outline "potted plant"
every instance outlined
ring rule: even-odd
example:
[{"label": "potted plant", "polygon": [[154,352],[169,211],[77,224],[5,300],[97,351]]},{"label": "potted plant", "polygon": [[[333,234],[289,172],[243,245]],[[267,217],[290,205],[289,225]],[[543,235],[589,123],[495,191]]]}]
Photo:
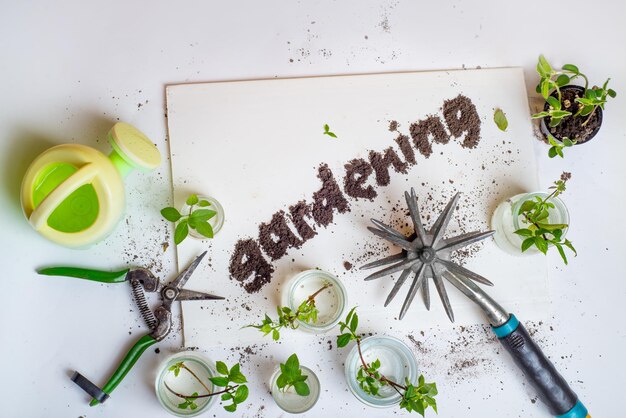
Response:
[{"label": "potted plant", "polygon": [[573,244],[566,237],[569,224],[569,214],[565,205],[558,196],[566,190],[566,183],[571,177],[571,173],[563,172],[559,180],[554,182],[550,193],[540,192],[519,194],[501,203],[494,212],[491,223],[496,232],[494,236],[494,240],[500,248],[514,255],[526,254],[547,253],[548,249],[552,247],[556,248],[565,264],[569,263],[564,249],[568,249],[577,254]]},{"label": "potted plant", "polygon": [[[574,64],[566,64],[559,70],[553,68],[548,62],[543,55],[539,55],[537,70],[540,76],[540,81],[536,89],[545,100],[543,111],[532,115],[533,119],[541,119],[541,131],[551,146],[549,153],[550,159],[558,155],[563,157],[563,148],[578,144],[586,143],[596,135],[602,124],[604,107],[609,97],[616,98],[616,92],[607,86],[611,78],[606,80],[602,87],[594,86],[590,88],[588,78]],[[574,80],[580,78],[584,80],[584,86],[569,84]]]},{"label": "potted plant", "polygon": [[322,333],[328,331],[338,323],[344,311],[347,299],[345,288],[339,279],[327,272],[317,269],[310,269],[302,272],[295,276],[287,285],[283,295],[284,306],[277,306],[278,319],[274,320],[266,314],[260,324],[253,324],[246,326],[258,329],[265,335],[271,334],[274,340],[278,340],[280,336],[280,330],[284,328],[297,329],[301,327],[309,332]]},{"label": "potted plant", "polygon": [[313,371],[307,367],[301,366],[297,356],[294,352],[285,363],[281,363],[272,376],[270,382],[270,392],[277,405],[286,412],[294,414],[303,413],[311,409],[316,403],[319,398],[320,390],[320,385],[319,380]]},{"label": "potted plant", "polygon": [[224,409],[229,412],[236,411],[238,405],[247,399],[249,391],[246,385],[248,379],[241,373],[239,362],[229,369],[224,362],[217,361],[214,365],[204,357],[192,352],[182,352],[167,359],[157,376],[155,386],[157,397],[162,406],[173,415],[184,417],[195,416],[207,411],[215,403],[217,395],[225,404]]},{"label": "potted plant", "polygon": [[174,240],[176,245],[180,244],[188,235],[198,239],[212,238],[219,232],[223,225],[224,221],[224,211],[220,203],[214,198],[195,194],[191,194],[186,200],[184,205],[180,211],[173,207],[169,207],[163,208],[160,212],[164,218],[176,224],[174,236]]},{"label": "potted plant", "polygon": [[361,402],[374,407],[390,407],[396,405],[410,412],[415,412],[423,416],[429,406],[437,413],[437,404],[434,398],[438,393],[435,383],[426,383],[423,375],[417,375],[417,362],[411,350],[402,342],[395,338],[387,336],[371,336],[363,339],[357,332],[359,319],[353,307],[344,321],[339,323],[342,334],[337,337],[337,344],[339,348],[347,346],[350,341],[355,341],[356,345],[352,348],[345,362],[345,371],[349,389]]}]

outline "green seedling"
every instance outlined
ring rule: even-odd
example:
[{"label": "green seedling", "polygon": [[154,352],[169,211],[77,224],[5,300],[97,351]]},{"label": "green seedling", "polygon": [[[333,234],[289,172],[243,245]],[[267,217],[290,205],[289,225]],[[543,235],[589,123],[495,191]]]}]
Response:
[{"label": "green seedling", "polygon": [[302,372],[297,355],[294,353],[289,357],[285,363],[281,363],[280,366],[281,373],[278,377],[276,383],[277,387],[283,392],[287,391],[292,387],[294,388],[297,394],[304,397],[310,395],[310,389],[306,381],[308,377],[302,374]]},{"label": "green seedling", "polygon": [[308,323],[316,323],[319,312],[315,304],[315,297],[333,284],[329,282],[325,282],[321,288],[307,298],[301,303],[295,312],[291,308],[284,306],[277,306],[278,319],[274,320],[266,314],[261,323],[257,325],[253,324],[245,326],[258,329],[265,336],[271,334],[274,341],[280,340],[280,329],[285,328],[298,329],[299,322]]},{"label": "green seedling", "polygon": [[329,129],[330,129],[328,124],[325,124],[323,128],[324,128],[324,130],[323,134],[326,135],[327,135],[333,138],[337,138],[336,134],[330,131]]},{"label": "green seedling", "polygon": [[214,237],[213,229],[208,221],[215,216],[217,212],[207,208],[211,204],[206,200],[199,200],[197,194],[192,194],[187,198],[186,203],[189,207],[188,213],[184,215],[179,212],[176,208],[172,207],[163,208],[160,213],[166,219],[177,224],[175,229],[174,240],[176,245],[180,244],[188,235],[190,228],[195,230],[203,236],[210,238]]},{"label": "green seedling", "polygon": [[558,155],[562,158],[564,157],[563,148],[567,148],[573,146],[576,142],[575,140],[571,140],[566,137],[561,141],[556,140],[552,135],[548,135],[548,140],[551,146],[548,153],[549,158],[553,158]]},{"label": "green seedling", "polygon": [[508,121],[506,117],[506,116],[502,110],[498,108],[498,109],[495,110],[494,115],[494,121],[498,128],[502,131],[506,131],[506,130],[508,126]]},{"label": "green seedling", "polygon": [[192,375],[202,386],[207,393],[200,395],[197,391],[190,395],[181,394],[174,391],[165,383],[166,389],[173,394],[184,401],[177,405],[179,409],[187,409],[194,410],[198,408],[196,401],[198,399],[220,395],[221,401],[230,403],[224,405],[224,409],[229,412],[235,412],[238,405],[244,402],[247,398],[249,394],[246,377],[240,371],[240,363],[236,363],[230,370],[224,362],[216,361],[216,368],[219,376],[210,377],[209,379],[213,385],[224,389],[218,391],[212,392],[204,382],[189,368],[182,361],[171,366],[168,370],[178,377],[181,371],[184,370]]},{"label": "green seedling", "polygon": [[534,245],[542,254],[547,254],[550,245],[556,247],[561,257],[567,266],[568,260],[566,256],[564,248],[568,248],[576,255],[578,254],[570,241],[563,238],[563,230],[567,228],[568,224],[552,224],[548,222],[549,214],[549,209],[556,207],[549,200],[558,196],[566,190],[566,183],[571,177],[570,173],[564,172],[559,180],[555,181],[553,186],[549,188],[553,190],[546,198],[541,198],[537,196],[533,199],[526,200],[521,206],[519,210],[518,215],[523,217],[522,221],[529,226],[514,231],[516,234],[524,238],[520,248],[524,252]]},{"label": "green seedling", "polygon": [[359,385],[364,392],[374,396],[378,395],[381,387],[385,386],[389,386],[402,396],[398,406],[402,409],[406,409],[409,412],[415,412],[424,416],[426,408],[430,407],[437,413],[437,404],[434,398],[438,393],[435,383],[426,383],[423,375],[419,376],[417,385],[412,384],[407,378],[403,385],[391,380],[379,372],[381,365],[380,359],[367,363],[364,358],[361,349],[361,336],[357,333],[359,320],[356,311],[356,306],[349,311],[344,322],[339,322],[341,334],[337,337],[337,346],[340,348],[347,346],[350,341],[356,342],[361,365],[357,372],[356,378]]},{"label": "green seedling", "polygon": [[[583,127],[590,121],[591,117],[598,108],[604,109],[608,97],[615,98],[617,93],[607,86],[611,78],[606,80],[602,87],[594,86],[589,89],[589,82],[587,76],[581,72],[577,66],[572,64],[566,64],[559,70],[553,68],[548,62],[543,55],[540,55],[537,66],[537,71],[540,76],[540,81],[535,90],[541,94],[548,104],[548,109],[532,115],[532,118],[536,119],[550,117],[549,127],[557,127],[564,119],[573,115],[573,117],[586,117],[586,119],[582,124]],[[584,97],[576,98],[575,101],[579,103],[578,111],[574,114],[568,110],[571,106],[571,103],[564,103],[560,88],[567,85],[577,78],[582,78],[584,81]]]}]

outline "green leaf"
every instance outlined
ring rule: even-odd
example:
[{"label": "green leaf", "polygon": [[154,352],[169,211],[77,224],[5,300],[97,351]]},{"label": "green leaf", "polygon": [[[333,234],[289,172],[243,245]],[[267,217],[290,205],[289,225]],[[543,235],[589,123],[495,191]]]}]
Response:
[{"label": "green leaf", "polygon": [[193,194],[189,196],[186,201],[186,204],[190,206],[197,204],[199,200],[196,194]]},{"label": "green leaf", "polygon": [[607,93],[611,98],[615,98],[616,96],[616,92],[612,89],[608,89]]},{"label": "green leaf", "polygon": [[540,55],[539,57],[538,64],[541,68],[543,72],[543,74],[549,74],[553,72],[552,68],[548,62],[543,55]]},{"label": "green leaf", "polygon": [[163,208],[160,212],[163,217],[167,220],[171,222],[177,222],[182,216],[176,208],[170,207],[165,207],[167,208]]},{"label": "green leaf", "polygon": [[568,71],[572,72],[578,75],[580,73],[578,67],[572,64],[566,64],[562,66],[562,69]]},{"label": "green leaf", "polygon": [[522,242],[521,247],[522,252],[524,252],[533,245],[534,245],[535,242],[534,237],[531,237],[526,239]]},{"label": "green leaf", "polygon": [[534,239],[535,246],[543,253],[546,254],[548,249],[548,244],[546,240],[542,237],[540,236],[535,236]]},{"label": "green leaf", "polygon": [[557,148],[555,147],[551,147],[548,152],[549,158],[553,158],[557,156],[558,154]]},{"label": "green leaf", "polygon": [[199,221],[206,221],[212,218],[216,215],[217,212],[209,209],[197,209],[199,210],[194,210],[190,216],[189,215],[190,222],[192,218],[193,219]]},{"label": "green leaf", "polygon": [[549,79],[544,79],[541,83],[541,93],[545,100],[546,99],[550,96],[550,90],[551,84]]},{"label": "green leaf", "polygon": [[550,111],[552,119],[553,118],[557,118],[562,119],[563,117],[570,116],[572,113],[568,111],[560,110],[556,110],[551,112]]},{"label": "green leaf", "polygon": [[235,404],[239,404],[243,402],[247,399],[249,394],[249,390],[247,386],[246,385],[242,385],[237,388],[237,389],[233,397],[233,401]]},{"label": "green leaf", "polygon": [[570,250],[574,252],[575,255],[577,255],[577,252],[573,246],[573,245],[569,240],[565,239],[563,243],[563,245],[564,245],[570,249]]},{"label": "green leaf", "polygon": [[502,131],[506,131],[506,130],[508,126],[508,121],[506,117],[506,116],[502,110],[498,108],[498,109],[495,110],[494,115],[494,121],[498,128]]},{"label": "green leaf", "polygon": [[555,243],[555,247],[556,247],[560,255],[563,260],[565,265],[569,264],[566,256],[562,245],[558,243]]},{"label": "green leaf", "polygon": [[562,141],[564,147],[570,147],[574,145],[574,141],[573,141],[567,137],[564,137]]},{"label": "green leaf", "polygon": [[570,77],[564,74],[562,74],[558,76],[556,82],[559,87],[565,86],[565,85],[569,84],[570,80]]},{"label": "green leaf", "polygon": [[555,110],[560,110],[561,108],[561,102],[556,98],[552,96],[549,96],[546,100],[551,107]]},{"label": "green leaf", "polygon": [[549,231],[554,231],[554,230],[567,228],[569,226],[566,224],[554,224],[538,223],[539,227],[545,229]]},{"label": "green leaf", "polygon": [[195,225],[195,230],[202,235],[208,238],[213,238],[214,236],[213,228],[212,227],[209,223],[205,221],[206,222],[200,222]]},{"label": "green leaf", "polygon": [[224,387],[228,386],[229,382],[229,381],[228,377],[216,376],[214,377],[210,377],[209,380],[215,385],[219,387]]},{"label": "green leaf", "polygon": [[210,202],[209,202],[206,200],[201,200],[198,202],[198,206],[202,207],[206,207],[210,206]]},{"label": "green leaf", "polygon": [[278,341],[280,338],[280,334],[278,330],[276,329],[275,328],[272,332],[272,338],[274,341]]},{"label": "green leaf", "polygon": [[175,230],[174,236],[174,240],[176,245],[180,244],[187,236],[189,230],[187,220],[182,220],[184,221],[180,221]]},{"label": "green leaf", "polygon": [[333,138],[337,138],[336,134],[332,132],[326,132],[324,133]]},{"label": "green leaf", "polygon": [[349,333],[345,333],[340,335],[337,337],[337,346],[340,348],[344,347],[350,342],[351,338],[351,334]]},{"label": "green leaf", "polygon": [[228,392],[221,394],[221,399],[222,401],[226,401],[232,399],[232,395]]},{"label": "green leaf", "polygon": [[299,370],[300,368],[299,360],[296,354],[294,352],[287,360],[285,364],[287,370],[293,371],[295,370]]},{"label": "green leaf", "polygon": [[521,206],[518,212],[518,215],[520,215],[524,213],[524,212],[528,212],[534,209],[536,205],[536,202],[531,200],[526,200]]},{"label": "green leaf", "polygon": [[532,115],[531,118],[533,119],[537,119],[549,116],[550,115],[547,111],[543,111]]},{"label": "green leaf", "polygon": [[224,409],[228,412],[235,412],[237,407],[237,404],[233,403],[234,404],[226,405],[225,404]]},{"label": "green leaf", "polygon": [[528,229],[522,228],[524,229],[520,229],[513,232],[516,234],[524,237],[528,237],[533,236],[533,232]]},{"label": "green leaf", "polygon": [[328,132],[329,130],[329,126],[330,125],[326,124],[324,126],[324,133]]},{"label": "green leaf", "polygon": [[310,389],[308,385],[304,382],[296,382],[294,383],[294,387],[295,389],[297,394],[301,396],[308,396],[310,393]]},{"label": "green leaf", "polygon": [[216,364],[216,369],[220,374],[227,375],[229,373],[227,365],[223,362],[221,361],[217,361]]},{"label": "green leaf", "polygon": [[358,315],[354,314],[350,322],[350,326],[349,327],[352,332],[352,333],[356,334],[356,333],[358,326],[359,318],[358,320]]}]

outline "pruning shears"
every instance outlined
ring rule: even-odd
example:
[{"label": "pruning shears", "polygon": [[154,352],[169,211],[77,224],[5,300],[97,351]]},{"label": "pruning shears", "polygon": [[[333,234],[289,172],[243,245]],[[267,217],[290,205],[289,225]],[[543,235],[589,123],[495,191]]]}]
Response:
[{"label": "pruning shears", "polygon": [[[77,371],[71,379],[87,392],[93,398],[89,405],[94,406],[105,401],[111,393],[120,383],[147,348],[162,340],[170,333],[172,325],[171,305],[174,301],[197,300],[221,300],[225,298],[219,296],[183,289],[184,286],[205,255],[206,251],[199,256],[182,272],[168,284],[161,284],[152,272],[144,268],[127,269],[115,272],[111,272],[73,267],[53,267],[41,269],[37,272],[42,275],[71,277],[106,283],[116,283],[129,282],[136,302],[143,317],[151,332],[141,337],[128,352],[104,386],[100,388],[81,375]],[[152,311],[148,305],[145,296],[145,292],[159,292],[163,303]]]}]

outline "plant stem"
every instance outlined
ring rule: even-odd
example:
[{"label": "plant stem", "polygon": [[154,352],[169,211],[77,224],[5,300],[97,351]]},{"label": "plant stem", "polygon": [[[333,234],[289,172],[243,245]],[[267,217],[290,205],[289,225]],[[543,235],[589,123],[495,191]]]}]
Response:
[{"label": "plant stem", "polygon": [[212,393],[211,392],[209,389],[201,379],[190,369],[184,364],[184,363],[180,366],[189,372],[206,390],[208,393]]},{"label": "plant stem", "polygon": [[172,389],[164,381],[164,385],[168,391],[169,391],[176,396],[177,396],[183,399],[198,399],[203,398],[210,397],[221,394],[226,393],[236,388],[240,385],[230,386],[220,391],[216,392],[210,392],[207,394],[195,396],[189,395],[184,395],[177,392],[176,392]]},{"label": "plant stem", "polygon": [[[388,384],[402,396],[402,394],[399,389],[406,391],[407,387],[399,384],[387,378],[382,374],[378,380],[382,382],[386,382]],[[363,356],[361,349],[360,341],[360,337],[356,337],[357,346],[358,352],[363,368],[368,375],[373,378],[376,379],[374,375],[368,371],[368,366]]]},{"label": "plant stem", "polygon": [[324,290],[330,287],[332,287],[332,284],[330,283],[325,283],[323,287],[318,290],[307,298],[308,302],[314,304],[314,300],[317,295],[318,295]]}]

